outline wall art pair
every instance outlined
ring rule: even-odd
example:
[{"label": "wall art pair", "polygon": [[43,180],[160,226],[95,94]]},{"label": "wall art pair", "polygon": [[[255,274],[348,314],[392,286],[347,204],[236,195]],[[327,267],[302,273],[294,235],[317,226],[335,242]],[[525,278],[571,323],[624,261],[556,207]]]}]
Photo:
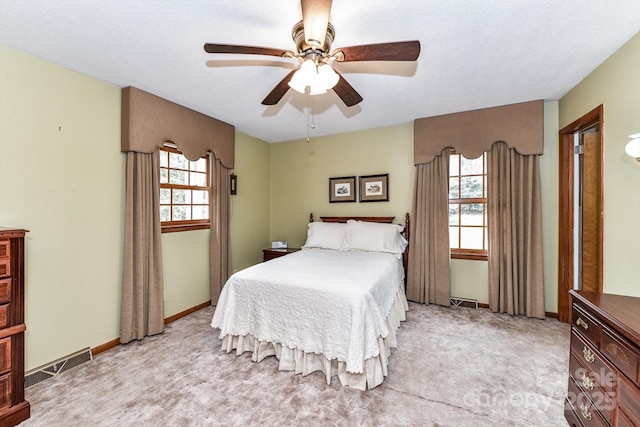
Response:
[{"label": "wall art pair", "polygon": [[389,179],[389,174],[381,174],[377,175],[358,176],[358,185],[356,186],[356,176],[329,178],[329,203],[350,202],[355,202],[359,193],[359,202],[366,202],[389,201],[388,185]]}]

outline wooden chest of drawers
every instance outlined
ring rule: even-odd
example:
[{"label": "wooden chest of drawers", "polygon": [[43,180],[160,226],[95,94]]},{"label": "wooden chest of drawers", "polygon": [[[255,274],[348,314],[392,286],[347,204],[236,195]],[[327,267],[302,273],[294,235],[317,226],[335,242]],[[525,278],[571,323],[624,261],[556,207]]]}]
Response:
[{"label": "wooden chest of drawers", "polygon": [[24,242],[25,230],[0,227],[0,426],[14,426],[30,417],[30,406],[24,397],[24,333],[25,329],[24,318]]},{"label": "wooden chest of drawers", "polygon": [[570,425],[579,427],[598,426],[633,426],[640,427],[640,298],[580,291],[570,291],[573,298],[568,394],[565,403],[565,417]]}]

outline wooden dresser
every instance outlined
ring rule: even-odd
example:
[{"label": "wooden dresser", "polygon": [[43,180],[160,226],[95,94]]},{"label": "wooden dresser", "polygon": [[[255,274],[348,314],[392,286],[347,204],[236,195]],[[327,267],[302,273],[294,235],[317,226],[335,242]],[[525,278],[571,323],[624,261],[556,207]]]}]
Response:
[{"label": "wooden dresser", "polygon": [[565,417],[570,425],[579,427],[598,426],[633,426],[640,427],[640,298],[580,291],[570,291],[573,299],[568,394],[565,403]]},{"label": "wooden dresser", "polygon": [[24,321],[24,237],[27,230],[0,227],[0,426],[14,426],[30,417],[30,406],[24,396],[24,332],[26,328]]}]

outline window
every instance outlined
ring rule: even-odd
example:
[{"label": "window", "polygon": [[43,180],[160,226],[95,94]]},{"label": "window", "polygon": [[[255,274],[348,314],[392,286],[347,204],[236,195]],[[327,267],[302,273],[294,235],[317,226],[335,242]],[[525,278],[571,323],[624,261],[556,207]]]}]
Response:
[{"label": "window", "polygon": [[487,258],[488,250],[487,216],[486,209],[487,204],[486,193],[487,166],[485,154],[475,159],[468,159],[452,150],[450,156],[449,191],[449,224],[451,257],[461,259],[478,259],[482,260]]},{"label": "window", "polygon": [[209,170],[209,161],[208,156],[203,157],[196,161],[190,161],[179,151],[173,147],[165,145],[160,151],[160,213],[162,232],[184,231],[189,230],[206,229],[210,227],[209,210],[210,183]]}]

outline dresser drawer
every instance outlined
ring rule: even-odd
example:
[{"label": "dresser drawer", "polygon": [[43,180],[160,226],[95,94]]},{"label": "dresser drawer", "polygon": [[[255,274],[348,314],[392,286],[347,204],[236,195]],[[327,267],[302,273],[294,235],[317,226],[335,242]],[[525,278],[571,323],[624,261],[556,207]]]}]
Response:
[{"label": "dresser drawer", "polygon": [[11,298],[11,278],[7,278],[3,279],[0,279],[0,304],[10,302]]},{"label": "dresser drawer", "polygon": [[588,396],[590,400],[598,409],[602,416],[608,423],[612,423],[615,395],[615,377],[611,371],[607,368],[603,371],[595,372],[585,367],[576,359],[575,355],[571,355],[570,364],[570,374],[581,389],[581,392]]},{"label": "dresser drawer", "polygon": [[567,398],[565,401],[565,405],[564,414],[567,421],[570,427],[582,427],[582,423],[579,420],[577,410],[573,406],[570,400]]},{"label": "dresser drawer", "polygon": [[0,376],[0,408],[4,408],[11,405],[11,374],[7,372],[7,374]]},{"label": "dresser drawer", "polygon": [[11,338],[10,336],[0,340],[0,374],[3,374],[11,369]]},{"label": "dresser drawer", "polygon": [[10,259],[4,259],[0,258],[0,278],[3,277],[10,276],[11,272],[11,266]]},{"label": "dresser drawer", "polygon": [[10,240],[0,240],[0,278],[11,275],[10,243]]},{"label": "dresser drawer", "polygon": [[599,354],[592,345],[588,343],[572,328],[571,343],[571,352],[580,362],[584,366],[593,372],[605,372],[609,369]]},{"label": "dresser drawer", "polygon": [[633,425],[640,426],[640,388],[630,383],[624,378],[620,378],[618,382],[618,399],[619,407],[626,415],[628,419]]},{"label": "dresser drawer", "polygon": [[572,324],[575,328],[582,335],[594,346],[597,346],[597,329],[599,324],[598,321],[586,313],[578,307],[574,305],[572,312]]},{"label": "dresser drawer", "polygon": [[9,240],[3,239],[5,240],[0,240],[0,258],[9,258],[11,254],[10,251],[10,240]]},{"label": "dresser drawer", "polygon": [[610,368],[599,359],[594,359],[593,364],[585,363],[584,356],[580,358],[575,353],[571,355],[570,364],[570,372],[583,389],[588,390],[599,388],[606,392],[614,392],[616,384],[616,375]]},{"label": "dresser drawer", "polygon": [[0,307],[0,328],[5,328],[10,325],[9,324],[9,316],[10,304],[1,304]]},{"label": "dresser drawer", "polygon": [[573,377],[569,377],[568,398],[572,402],[576,412],[576,416],[580,421],[584,427],[608,427],[609,424],[602,418],[599,412],[593,403],[581,390],[572,378]]},{"label": "dresser drawer", "polygon": [[627,345],[612,332],[604,329],[602,335],[601,352],[615,365],[617,369],[621,371],[632,381],[638,385],[638,366],[640,358],[635,350],[632,349]]}]

